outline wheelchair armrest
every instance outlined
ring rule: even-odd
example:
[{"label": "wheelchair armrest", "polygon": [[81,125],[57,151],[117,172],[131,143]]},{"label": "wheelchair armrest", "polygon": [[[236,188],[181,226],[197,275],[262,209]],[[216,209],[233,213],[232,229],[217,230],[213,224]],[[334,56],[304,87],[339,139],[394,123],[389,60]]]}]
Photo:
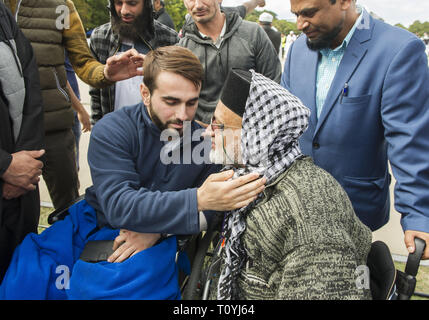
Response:
[{"label": "wheelchair armrest", "polygon": [[74,204],[84,199],[84,195],[81,195],[66,206],[65,207],[54,210],[48,217],[48,223],[51,225],[56,222],[62,220],[69,214],[68,209]]},{"label": "wheelchair armrest", "polygon": [[406,265],[405,269],[405,273],[407,274],[415,277],[417,275],[420,263],[420,261],[423,255],[426,245],[425,241],[421,239],[416,237],[415,240],[415,249],[414,253],[409,254]]},{"label": "wheelchair armrest", "polygon": [[410,253],[408,257],[404,273],[398,272],[398,283],[397,281],[398,289],[398,300],[409,300],[413,294],[415,290],[416,278],[420,264],[420,261],[423,255],[426,245],[425,241],[421,239],[416,237],[415,240],[415,249],[414,253]]}]

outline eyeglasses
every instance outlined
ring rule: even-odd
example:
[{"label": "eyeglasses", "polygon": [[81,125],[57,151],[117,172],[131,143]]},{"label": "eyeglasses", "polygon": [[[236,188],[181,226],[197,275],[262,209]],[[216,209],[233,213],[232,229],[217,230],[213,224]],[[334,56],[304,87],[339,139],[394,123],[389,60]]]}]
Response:
[{"label": "eyeglasses", "polygon": [[[224,132],[225,128],[239,129],[243,129],[241,127],[233,126],[226,125],[222,123],[216,123],[216,119],[214,115],[213,115],[210,122],[210,127],[213,132],[216,130],[220,130],[221,132],[222,139],[223,143],[222,142],[222,147],[224,154],[228,160],[229,162],[229,164],[234,164],[234,160],[229,156],[226,150],[225,145],[226,141],[224,136]],[[224,164],[227,164],[225,161]]]},{"label": "eyeglasses", "polygon": [[210,126],[212,131],[219,130],[223,131],[226,127],[228,128],[241,129],[241,127],[233,126],[226,125],[222,123],[217,123],[215,122],[216,120],[215,116],[213,115],[210,122]]}]

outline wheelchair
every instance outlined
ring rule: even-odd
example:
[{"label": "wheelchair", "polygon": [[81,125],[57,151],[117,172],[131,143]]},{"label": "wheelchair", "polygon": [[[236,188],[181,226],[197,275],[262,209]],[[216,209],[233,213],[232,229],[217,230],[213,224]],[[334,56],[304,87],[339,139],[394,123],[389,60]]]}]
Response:
[{"label": "wheelchair", "polygon": [[[416,278],[423,253],[425,249],[425,242],[419,238],[415,238],[415,253],[409,254],[404,272],[396,269],[388,246],[383,241],[376,241],[371,244],[371,248],[367,260],[367,266],[369,270],[370,280],[370,289],[373,300],[408,300],[413,296],[417,296],[429,299],[429,294],[415,292],[416,282]],[[188,284],[183,293],[183,300],[207,300],[210,296],[210,291],[216,278],[220,275],[221,258],[219,255],[221,243],[220,234],[220,226],[217,225],[206,232],[200,243],[200,247],[194,258],[193,265]]]},{"label": "wheelchair", "polygon": [[[197,235],[187,236],[177,236],[178,246],[178,251],[186,251],[191,264],[191,271],[189,276],[180,271],[179,278],[179,282],[183,300],[207,300],[210,295],[210,290],[219,274],[222,260],[219,253],[221,244],[221,238],[220,234],[222,219],[222,215],[216,215],[208,230]],[[421,239],[415,238],[415,253],[409,254],[404,272],[396,269],[388,246],[383,241],[377,241],[373,242],[367,259],[367,265],[370,275],[370,289],[373,300],[408,300],[413,296],[419,296],[425,298],[429,298],[428,294],[415,292],[416,282],[416,278],[423,253],[425,249],[425,242]],[[68,208],[74,204],[84,199],[84,196],[80,196],[66,207],[61,209],[55,210],[48,216],[48,223],[51,225],[58,221],[63,220],[68,214]]]}]

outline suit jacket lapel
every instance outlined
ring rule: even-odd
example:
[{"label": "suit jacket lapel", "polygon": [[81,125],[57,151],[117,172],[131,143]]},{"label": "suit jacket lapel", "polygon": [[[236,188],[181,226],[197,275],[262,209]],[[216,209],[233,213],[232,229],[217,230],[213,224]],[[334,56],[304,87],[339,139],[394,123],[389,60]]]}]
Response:
[{"label": "suit jacket lapel", "polygon": [[[307,67],[308,73],[307,73],[309,78],[307,78],[308,83],[316,83],[317,72],[317,68],[319,57],[319,53],[316,51],[307,50],[309,57],[304,61],[308,61]],[[310,101],[305,104],[311,110],[310,119],[310,127],[314,128],[317,124],[317,120],[316,99],[316,85],[312,86],[308,86],[313,89],[310,93]]]},{"label": "suit jacket lapel", "polygon": [[364,12],[362,25],[357,28],[346,49],[343,57],[332,83],[321,112],[320,117],[317,123],[315,133],[316,134],[321,127],[328,116],[331,110],[341,95],[345,84],[348,83],[354,72],[365,55],[367,51],[367,46],[363,43],[370,40],[373,26],[373,20],[365,10]]}]

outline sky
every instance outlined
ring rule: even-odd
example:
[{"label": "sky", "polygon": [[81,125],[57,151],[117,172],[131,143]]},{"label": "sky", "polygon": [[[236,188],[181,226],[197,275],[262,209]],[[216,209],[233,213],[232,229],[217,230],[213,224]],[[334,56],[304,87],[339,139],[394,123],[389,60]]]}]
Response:
[{"label": "sky", "polygon": [[[379,16],[389,23],[394,25],[395,24],[400,23],[407,27],[416,20],[420,20],[422,22],[429,21],[429,0],[357,0],[357,3],[365,7]],[[289,0],[265,0],[266,4],[265,8],[276,13],[279,19],[295,20],[295,16],[290,11],[290,4]],[[234,6],[244,2],[247,0],[223,0],[222,4],[225,6]],[[261,10],[261,8],[257,8],[257,10]]]}]

